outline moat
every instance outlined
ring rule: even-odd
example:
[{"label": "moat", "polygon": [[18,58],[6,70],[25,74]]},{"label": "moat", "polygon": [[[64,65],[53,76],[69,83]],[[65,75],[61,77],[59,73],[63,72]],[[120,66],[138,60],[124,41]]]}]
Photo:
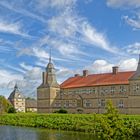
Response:
[{"label": "moat", "polygon": [[77,132],[72,132],[56,130],[51,130],[39,128],[31,128],[25,127],[9,126],[0,126],[0,140],[96,140],[92,134],[88,134]]}]

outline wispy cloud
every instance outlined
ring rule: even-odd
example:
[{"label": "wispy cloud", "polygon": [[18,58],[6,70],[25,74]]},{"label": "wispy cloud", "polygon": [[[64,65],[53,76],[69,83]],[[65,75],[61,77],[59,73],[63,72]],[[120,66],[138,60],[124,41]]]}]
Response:
[{"label": "wispy cloud", "polygon": [[77,0],[40,0],[38,1],[37,2],[39,7],[42,8],[47,8],[48,7],[55,8],[59,9],[68,7],[73,5],[73,3],[74,5]]},{"label": "wispy cloud", "polygon": [[[23,7],[25,5],[25,3],[19,3],[19,5],[15,5],[15,1],[7,2],[9,1],[0,1],[0,6],[1,6],[15,12],[20,14],[31,18],[42,22],[45,23],[46,23],[46,21],[42,16],[38,16],[38,15],[31,12],[27,10]],[[27,3],[26,3],[27,6],[29,4]]]},{"label": "wispy cloud", "polygon": [[127,53],[132,54],[140,54],[140,42],[135,42],[135,43],[127,45],[124,49]]},{"label": "wispy cloud", "polygon": [[1,79],[0,84],[7,84],[11,81],[16,80],[21,80],[23,78],[22,75],[17,74],[11,71],[3,70],[5,69],[0,69],[0,75]]},{"label": "wispy cloud", "polygon": [[102,33],[99,32],[93,27],[88,23],[87,22],[83,22],[82,27],[82,33],[83,37],[87,44],[88,44],[88,43],[93,45],[94,46],[98,47],[112,53],[114,53],[118,52],[117,48],[112,46],[108,40],[107,40],[106,36]]},{"label": "wispy cloud", "polygon": [[132,16],[128,15],[130,16],[127,15],[121,17],[124,17],[122,18],[125,22],[126,23],[132,27],[134,31],[135,30],[140,29],[140,14],[139,10],[140,6],[140,1],[138,0],[105,0],[107,1],[107,5],[110,7],[117,8],[119,8],[131,11]]},{"label": "wispy cloud", "polygon": [[[75,49],[78,48],[78,46],[82,47],[83,46],[88,45],[92,47],[97,47],[101,49],[105,50],[111,53],[114,53],[118,51],[116,47],[111,47],[113,46],[105,34],[105,33],[100,32],[84,18],[79,16],[75,14],[73,14],[73,11],[65,10],[67,11],[65,11],[59,15],[50,19],[48,23],[50,34],[56,34],[58,39],[64,42],[68,40],[69,40],[69,45],[67,48],[74,43],[75,43]],[[51,45],[55,45],[56,41],[52,41],[48,40],[51,38],[45,38],[48,39],[47,42],[51,41]],[[59,49],[59,45],[57,45],[58,47]],[[59,39],[58,37],[59,35]],[[58,42],[60,42],[59,40]],[[66,19],[68,20],[65,20]],[[76,46],[77,44],[77,47]]]},{"label": "wispy cloud", "polygon": [[5,67],[15,72],[16,73],[20,73],[25,74],[26,72],[26,71],[18,67],[13,66],[8,64],[5,64]]},{"label": "wispy cloud", "polygon": [[30,37],[28,34],[23,31],[22,32],[22,28],[20,24],[21,23],[9,23],[6,21],[0,20],[0,32],[8,33],[18,35],[25,37]]},{"label": "wispy cloud", "polygon": [[21,68],[26,69],[24,70],[29,71],[33,69],[33,66],[25,64],[25,62],[21,62],[23,63],[20,63]]},{"label": "wispy cloud", "polygon": [[131,26],[134,30],[139,29],[140,29],[140,16],[135,16],[135,18],[132,18],[128,16],[123,16],[123,18],[127,24]]},{"label": "wispy cloud", "polygon": [[73,41],[75,40],[70,40],[64,39],[60,37],[61,38],[55,37],[51,37],[47,35],[48,36],[43,36],[45,37],[39,40],[41,41],[39,41],[42,46],[45,45],[52,47],[55,49],[57,49],[61,55],[62,54],[64,56],[68,56],[68,57],[74,54],[75,55],[77,54],[86,55],[86,53],[82,52],[79,47],[78,42]]},{"label": "wispy cloud", "polygon": [[127,6],[129,6],[135,8],[140,7],[140,1],[138,0],[107,0],[107,5],[113,7],[122,7],[127,8]]}]

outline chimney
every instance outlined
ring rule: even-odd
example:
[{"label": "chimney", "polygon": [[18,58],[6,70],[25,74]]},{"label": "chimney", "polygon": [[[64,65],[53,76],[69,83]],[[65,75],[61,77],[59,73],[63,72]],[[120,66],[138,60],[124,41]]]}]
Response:
[{"label": "chimney", "polygon": [[42,80],[44,86],[46,83],[46,72],[44,72],[43,71],[42,76],[43,82]]},{"label": "chimney", "polygon": [[84,77],[88,76],[88,70],[83,70],[83,75]]},{"label": "chimney", "polygon": [[78,74],[73,75],[76,77],[81,76]]},{"label": "chimney", "polygon": [[112,74],[117,74],[118,72],[119,67],[118,66],[114,66],[113,68],[112,66]]}]

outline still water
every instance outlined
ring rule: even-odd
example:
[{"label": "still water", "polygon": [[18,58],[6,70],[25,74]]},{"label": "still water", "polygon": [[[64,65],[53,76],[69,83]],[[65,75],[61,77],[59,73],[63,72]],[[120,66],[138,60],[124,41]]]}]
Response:
[{"label": "still water", "polygon": [[18,127],[12,126],[0,126],[0,140],[96,140],[93,135],[89,134],[82,133],[76,132],[61,131],[57,130],[52,130],[37,128]]}]

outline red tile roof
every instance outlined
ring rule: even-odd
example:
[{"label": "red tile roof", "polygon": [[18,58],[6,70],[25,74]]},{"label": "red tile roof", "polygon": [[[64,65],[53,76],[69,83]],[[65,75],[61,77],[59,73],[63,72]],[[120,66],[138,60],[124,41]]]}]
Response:
[{"label": "red tile roof", "polygon": [[61,84],[61,88],[70,88],[87,87],[93,86],[108,85],[125,84],[129,84],[129,81],[128,81],[131,76],[136,72],[132,71],[129,71],[127,72],[119,72],[116,74],[109,73],[99,74],[95,74],[89,75],[85,77],[84,76],[80,76],[72,77],[68,79]]}]

